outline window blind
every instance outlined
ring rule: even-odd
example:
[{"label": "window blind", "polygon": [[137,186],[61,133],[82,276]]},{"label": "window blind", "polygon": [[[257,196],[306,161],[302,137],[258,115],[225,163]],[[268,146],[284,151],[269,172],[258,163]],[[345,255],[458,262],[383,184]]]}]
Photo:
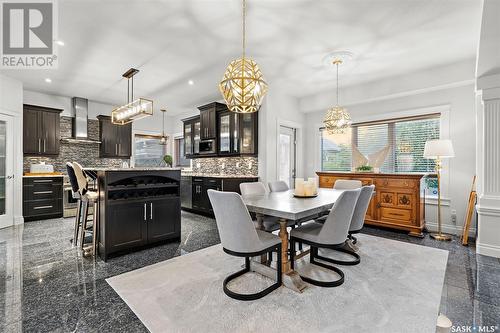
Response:
[{"label": "window blind", "polygon": [[423,152],[426,140],[439,139],[440,133],[440,122],[439,113],[423,116],[407,118],[392,119],[367,123],[354,124],[349,130],[342,134],[331,134],[321,129],[321,146],[322,160],[321,166],[323,171],[350,171],[352,163],[352,150],[353,144],[365,156],[378,152],[389,145],[390,151],[380,171],[389,173],[422,172],[429,172],[434,171],[434,161],[423,157]]}]

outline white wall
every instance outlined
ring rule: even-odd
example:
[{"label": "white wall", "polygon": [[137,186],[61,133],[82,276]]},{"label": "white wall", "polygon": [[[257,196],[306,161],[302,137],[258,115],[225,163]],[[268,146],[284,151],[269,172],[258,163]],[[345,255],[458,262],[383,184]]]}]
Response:
[{"label": "white wall", "polygon": [[[449,135],[455,148],[456,157],[444,164],[442,191],[445,198],[445,205],[450,205],[443,208],[443,228],[444,232],[460,233],[473,175],[475,174],[475,122],[474,105],[475,101],[474,86],[472,79],[474,67],[472,60],[468,66],[458,66],[448,75],[449,68],[436,69],[396,78],[391,78],[356,87],[350,87],[351,92],[349,96],[344,97],[345,105],[353,118],[353,122],[368,120],[382,119],[403,114],[421,113],[439,111],[443,111],[444,119],[441,125],[443,138]],[[318,95],[301,101],[302,107],[306,108],[308,101],[321,109],[315,112],[307,113],[305,122],[307,125],[305,146],[306,176],[314,176],[316,171],[320,170],[319,149],[319,127],[322,123],[325,111],[329,105],[331,96]],[[426,212],[427,228],[434,230],[436,222],[436,209],[435,204],[426,204]],[[415,89],[411,91],[401,91],[401,87],[410,83]],[[451,220],[451,210],[456,210],[457,219],[455,225]],[[459,82],[449,82],[458,78]],[[448,78],[448,82],[443,78]]]},{"label": "white wall", "polygon": [[292,127],[298,128],[297,137],[297,177],[303,177],[303,160],[304,114],[299,111],[299,102],[297,98],[287,94],[284,88],[279,85],[279,83],[275,84],[269,83],[270,88],[259,113],[259,152],[258,156],[259,160],[259,176],[262,181],[267,182],[277,180],[277,168],[278,162],[277,157],[278,153],[277,148],[277,142],[279,126],[280,124]]},{"label": "white wall", "polygon": [[478,236],[476,242],[476,250],[478,254],[488,255],[500,258],[500,157],[498,153],[500,149],[500,140],[498,134],[500,128],[500,2],[496,0],[484,0],[481,27],[480,40],[477,57],[476,76],[477,101],[476,105],[477,121],[477,136],[478,146],[476,162],[476,168],[478,175],[478,202],[476,207],[478,212]]},{"label": "white wall", "polygon": [[[22,133],[23,109],[23,86],[20,81],[4,76],[0,74],[0,113],[12,116],[13,120],[14,133]],[[23,223],[22,200],[22,187],[23,165],[23,156],[22,135],[8,135],[8,139],[13,139],[14,151],[14,160],[13,164],[14,172],[14,205],[13,212],[15,224]]]}]

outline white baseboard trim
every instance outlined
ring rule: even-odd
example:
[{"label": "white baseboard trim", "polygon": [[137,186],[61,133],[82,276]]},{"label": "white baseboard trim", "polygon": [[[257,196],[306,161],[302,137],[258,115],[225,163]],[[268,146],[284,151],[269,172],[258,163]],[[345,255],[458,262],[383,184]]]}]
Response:
[{"label": "white baseboard trim", "polygon": [[479,254],[493,257],[500,258],[500,246],[490,245],[486,244],[476,243],[476,253]]},{"label": "white baseboard trim", "polygon": [[15,216],[14,219],[14,225],[17,225],[24,224],[24,217],[22,216]]},{"label": "white baseboard trim", "polygon": [[[463,231],[463,226],[452,225],[446,224],[442,224],[442,232],[445,233],[461,236]],[[436,222],[426,221],[425,225],[428,231],[437,232],[438,228],[438,226]],[[475,231],[476,233],[475,227],[470,226],[472,227],[469,230],[469,237],[475,237]]]}]

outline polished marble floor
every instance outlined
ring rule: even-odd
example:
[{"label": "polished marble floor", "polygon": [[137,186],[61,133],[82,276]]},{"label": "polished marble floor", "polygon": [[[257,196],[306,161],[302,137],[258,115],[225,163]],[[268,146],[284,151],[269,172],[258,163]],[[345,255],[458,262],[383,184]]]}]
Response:
[{"label": "polished marble floor", "polygon": [[[182,216],[182,241],[151,248],[111,259],[105,263],[99,260],[95,262],[81,256],[71,244],[72,219],[58,219],[30,222],[20,227],[0,229],[0,331],[11,332],[140,332],[147,331],[134,314],[106,282],[106,278],[219,243],[215,220],[184,212]],[[449,243],[436,242],[427,236],[422,239],[414,238],[402,233],[366,227],[364,233],[449,250],[449,257],[441,303],[441,311],[450,317],[454,324],[470,326],[479,325],[500,326],[500,263],[498,259],[477,255],[472,247],[462,247],[456,239]]]}]

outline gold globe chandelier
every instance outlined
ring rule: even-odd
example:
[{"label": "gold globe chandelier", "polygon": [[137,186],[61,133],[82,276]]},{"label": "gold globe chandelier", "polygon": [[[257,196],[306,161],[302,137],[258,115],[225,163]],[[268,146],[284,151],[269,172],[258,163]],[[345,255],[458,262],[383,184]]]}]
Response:
[{"label": "gold globe chandelier", "polygon": [[330,134],[335,134],[344,133],[346,129],[350,127],[351,123],[351,118],[349,114],[346,109],[339,105],[339,65],[343,63],[341,59],[334,59],[333,64],[336,65],[336,105],[328,109],[323,122],[326,129]]},{"label": "gold globe chandelier", "polygon": [[246,39],[246,0],[242,0],[243,4],[242,37],[242,57],[233,61],[229,64],[219,85],[220,91],[230,111],[238,113],[251,113],[259,111],[263,98],[267,92],[267,84],[264,80],[262,73],[257,63],[245,55]]}]

